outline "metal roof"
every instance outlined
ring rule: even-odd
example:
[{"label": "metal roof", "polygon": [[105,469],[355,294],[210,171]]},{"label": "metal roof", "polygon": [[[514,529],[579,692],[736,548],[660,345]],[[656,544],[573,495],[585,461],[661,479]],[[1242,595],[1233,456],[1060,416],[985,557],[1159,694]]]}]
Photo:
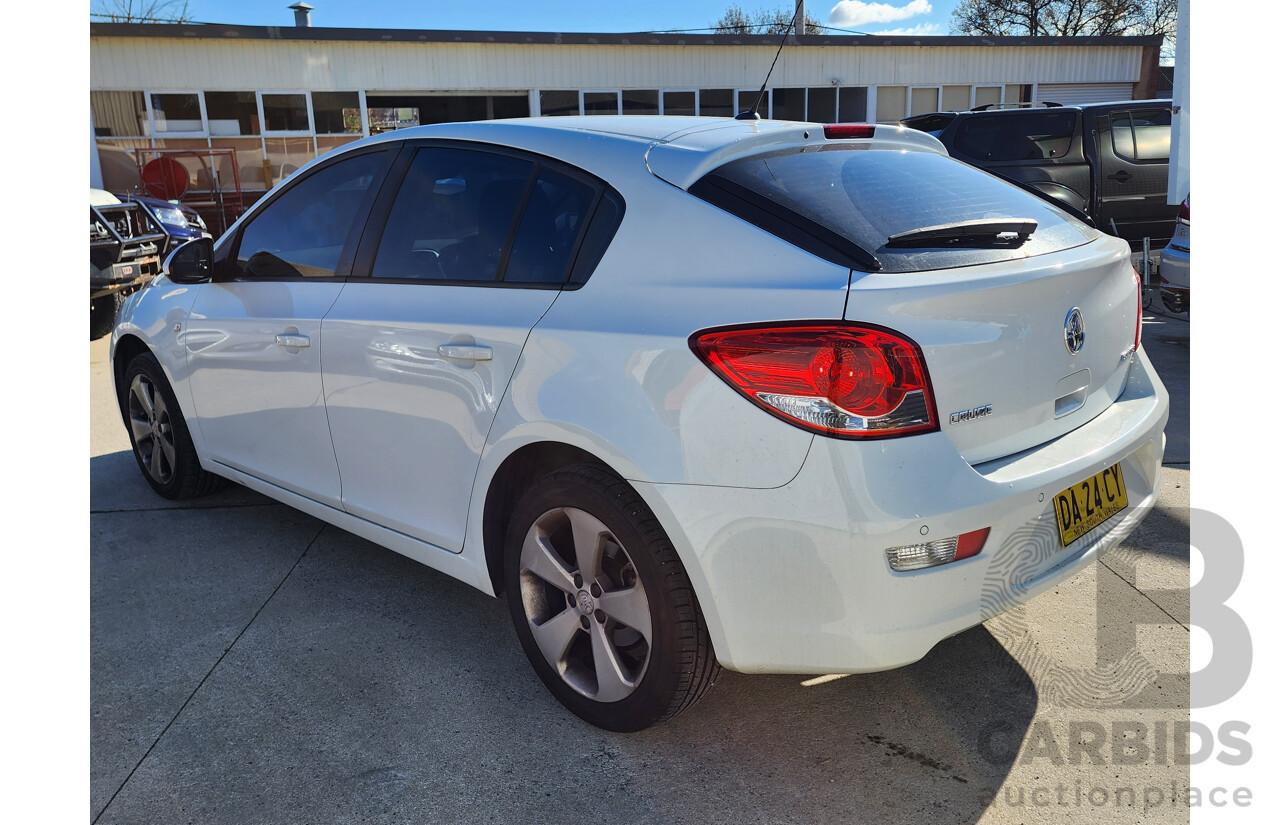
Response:
[{"label": "metal roof", "polygon": [[[778,46],[778,35],[539,32],[472,31],[304,27],[292,26],[243,26],[215,24],[90,23],[90,37],[196,38],[200,39],[367,42],[496,44],[519,45],[617,45],[672,46],[695,45],[728,46]],[[907,46],[930,47],[1126,47],[1161,46],[1162,36],[1019,37],[957,36],[789,35],[791,47],[902,47]]]}]

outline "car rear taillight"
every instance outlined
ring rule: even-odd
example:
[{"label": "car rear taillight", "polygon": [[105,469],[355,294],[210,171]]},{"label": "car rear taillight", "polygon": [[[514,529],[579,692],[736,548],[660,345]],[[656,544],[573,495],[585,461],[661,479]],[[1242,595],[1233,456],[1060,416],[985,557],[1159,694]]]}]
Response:
[{"label": "car rear taillight", "polygon": [[875,124],[855,123],[847,123],[845,124],[828,124],[823,126],[824,134],[827,139],[840,139],[869,138],[873,137],[876,129]]},{"label": "car rear taillight", "polygon": [[1189,202],[1189,196],[1183,201],[1178,214],[1178,220],[1189,223],[1190,219]]},{"label": "car rear taillight", "polygon": [[892,331],[868,325],[815,323],[722,328],[700,331],[689,338],[692,350],[722,379],[757,406],[779,418],[810,431],[841,438],[872,438],[897,436],[937,430],[938,420],[922,353],[914,342]]},{"label": "car rear taillight", "polygon": [[1141,279],[1136,267],[1133,271],[1134,280],[1137,288],[1137,318],[1135,326],[1135,339],[1132,351],[1137,352],[1140,346],[1141,332],[1143,316],[1143,289]]},{"label": "car rear taillight", "polygon": [[887,548],[886,555],[891,568],[896,572],[905,572],[933,567],[972,557],[981,552],[990,533],[990,527],[948,538],[910,545]]}]

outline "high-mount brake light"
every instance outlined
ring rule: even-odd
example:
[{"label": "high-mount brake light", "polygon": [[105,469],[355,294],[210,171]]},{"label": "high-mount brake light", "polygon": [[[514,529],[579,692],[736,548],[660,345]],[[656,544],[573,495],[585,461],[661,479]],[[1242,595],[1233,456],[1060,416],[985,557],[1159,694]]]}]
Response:
[{"label": "high-mount brake light", "polygon": [[810,431],[840,438],[884,438],[938,430],[938,419],[923,356],[917,344],[897,333],[875,326],[816,322],[808,324],[766,325],[703,330],[690,337],[691,350],[717,375],[753,403],[776,417]]},{"label": "high-mount brake light", "polygon": [[873,137],[876,129],[875,124],[855,123],[843,123],[841,124],[828,124],[823,126],[825,138],[830,139],[842,139],[869,138]]}]

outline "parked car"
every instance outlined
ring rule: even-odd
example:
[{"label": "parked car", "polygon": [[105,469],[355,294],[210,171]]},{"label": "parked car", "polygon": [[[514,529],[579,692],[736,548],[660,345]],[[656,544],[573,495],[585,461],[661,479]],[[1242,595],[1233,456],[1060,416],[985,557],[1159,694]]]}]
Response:
[{"label": "parked car", "polygon": [[724,668],[750,673],[851,673],[895,668],[921,659],[935,644],[1074,575],[1139,524],[1156,499],[1169,398],[1140,345],[1140,295],[1126,246],[1029,193],[948,157],[935,138],[898,127],[647,117],[564,118],[438,124],[368,137],[310,163],[247,211],[217,242],[193,240],[170,255],[165,276],[127,302],[111,347],[116,388],[139,468],[154,491],[170,499],[200,495],[228,478],[504,598],[532,667],[559,701],[591,724],[635,731],[692,706]]},{"label": "parked car", "polygon": [[1157,250],[1166,245],[1174,231],[1177,207],[1166,204],[1172,105],[1171,100],[1141,100],[1066,106],[1055,104],[998,108],[988,105],[964,112],[937,112],[906,118],[903,125],[931,133],[944,144],[951,156],[1008,179],[1032,187],[1066,205],[1089,215],[1098,227],[1129,242],[1132,252],[1141,252],[1143,237],[1151,238],[1150,249]]},{"label": "parked car", "polygon": [[1167,308],[1175,312],[1189,312],[1190,229],[1189,196],[1183,201],[1178,214],[1178,220],[1174,235],[1162,252],[1159,269],[1161,299]]},{"label": "parked car", "polygon": [[127,295],[146,285],[160,270],[160,254],[168,242],[168,236],[151,214],[141,205],[123,203],[111,193],[90,188],[90,246],[91,270],[90,339],[97,339],[111,332],[119,309]]}]

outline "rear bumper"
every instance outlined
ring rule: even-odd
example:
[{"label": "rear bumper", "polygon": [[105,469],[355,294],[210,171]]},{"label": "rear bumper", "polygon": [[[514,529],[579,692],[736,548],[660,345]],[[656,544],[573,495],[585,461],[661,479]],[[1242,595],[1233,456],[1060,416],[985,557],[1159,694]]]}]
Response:
[{"label": "rear bumper", "polygon": [[[942,433],[865,444],[817,438],[797,477],[782,487],[764,490],[660,484],[637,485],[666,527],[693,579],[721,664],[743,672],[834,673],[875,671],[906,665],[923,657],[936,643],[1031,598],[1076,573],[1134,529],[1156,501],[1169,398],[1144,353],[1138,351],[1125,392],[1105,412],[1070,433],[1021,453],[975,466],[965,463]],[[1052,502],[1057,492],[1119,461],[1128,490],[1129,507],[1066,548],[1060,547]],[[962,534],[987,526],[992,531],[982,552],[973,558],[921,571],[895,574],[888,565],[884,549]]]},{"label": "rear bumper", "polygon": [[1170,246],[1163,249],[1160,265],[1160,274],[1164,284],[1172,288],[1189,291],[1190,253]]}]

